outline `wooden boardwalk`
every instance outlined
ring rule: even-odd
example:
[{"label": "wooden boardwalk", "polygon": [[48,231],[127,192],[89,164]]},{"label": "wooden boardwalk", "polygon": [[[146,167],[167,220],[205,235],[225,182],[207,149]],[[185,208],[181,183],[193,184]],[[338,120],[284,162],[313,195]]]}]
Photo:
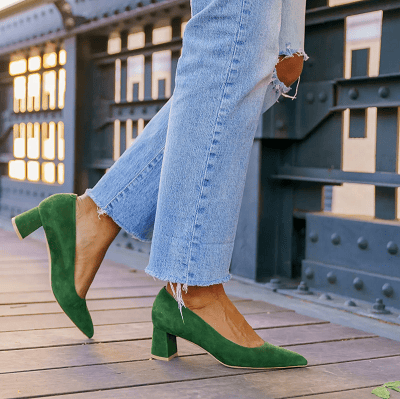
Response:
[{"label": "wooden boardwalk", "polygon": [[[152,333],[151,312],[152,303],[163,283],[155,280],[140,270],[136,271],[110,261],[105,261],[94,281],[87,298],[95,327],[95,336],[88,340],[62,312],[54,299],[49,286],[47,253],[43,243],[29,239],[20,242],[13,233],[0,230],[0,398],[24,398],[45,397],[66,399],[173,398],[276,398],[350,399],[377,398],[370,391],[386,382],[400,380],[400,342],[299,314],[293,311],[260,301],[245,300],[231,296],[237,307],[262,338],[273,344],[286,347],[303,355],[310,361],[307,368],[272,370],[249,370],[224,367],[200,348],[178,337],[178,349],[180,356],[169,362],[150,360],[151,337]],[[400,393],[390,390],[392,399],[400,398]]]}]

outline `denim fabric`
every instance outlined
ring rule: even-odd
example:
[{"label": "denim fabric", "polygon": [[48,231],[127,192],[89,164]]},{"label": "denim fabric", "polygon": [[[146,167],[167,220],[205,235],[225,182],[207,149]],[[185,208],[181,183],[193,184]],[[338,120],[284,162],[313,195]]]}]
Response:
[{"label": "denim fabric", "polygon": [[205,286],[225,282],[230,279],[229,271],[249,159],[256,129],[262,113],[275,103],[281,94],[287,93],[289,89],[277,78],[275,68],[279,54],[291,56],[295,53],[303,54],[305,1],[273,0],[191,0],[192,17],[187,23],[183,38],[182,56],[178,60],[174,92],[171,98],[151,120],[132,145],[88,193],[99,208],[99,214],[105,213],[134,237],[142,241],[152,241],[149,262],[145,272],[159,279],[189,285]]}]

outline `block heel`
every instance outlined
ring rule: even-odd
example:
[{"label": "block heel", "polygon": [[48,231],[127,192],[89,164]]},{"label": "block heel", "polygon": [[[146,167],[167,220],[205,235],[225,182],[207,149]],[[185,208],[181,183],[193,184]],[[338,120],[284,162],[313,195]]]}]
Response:
[{"label": "block heel", "polygon": [[177,356],[178,356],[177,349],[176,336],[165,332],[153,326],[153,331],[151,352],[151,356],[156,359],[168,361]]},{"label": "block heel", "polygon": [[15,231],[20,240],[22,240],[43,225],[40,216],[38,206],[30,210],[23,213],[12,218],[12,224]]}]

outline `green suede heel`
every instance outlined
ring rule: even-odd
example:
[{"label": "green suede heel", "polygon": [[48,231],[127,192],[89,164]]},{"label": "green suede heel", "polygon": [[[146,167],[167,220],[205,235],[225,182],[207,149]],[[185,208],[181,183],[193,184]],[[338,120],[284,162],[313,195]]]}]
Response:
[{"label": "green suede heel", "polygon": [[175,357],[178,356],[177,349],[176,336],[167,333],[154,327],[153,326],[152,346],[151,351],[152,357],[162,360],[170,360]]},{"label": "green suede heel", "polygon": [[307,360],[299,354],[284,348],[275,346],[266,342],[259,347],[251,348],[241,346],[225,338],[206,322],[188,308],[182,307],[183,323],[176,300],[169,294],[164,286],[154,301],[152,310],[153,332],[151,354],[154,359],[169,360],[177,355],[176,337],[181,337],[197,345],[205,350],[225,366],[237,368],[252,368],[256,369],[277,368],[302,367],[307,365]]},{"label": "green suede heel", "polygon": [[92,320],[86,304],[86,300],[78,296],[75,287],[74,275],[75,267],[76,225],[76,194],[55,194],[42,201],[39,206],[17,216],[12,219],[14,229],[20,239],[23,239],[41,226],[43,226],[46,236],[49,254],[50,268],[51,284],[54,296],[63,310],[72,321],[87,337],[92,338],[94,331]]}]

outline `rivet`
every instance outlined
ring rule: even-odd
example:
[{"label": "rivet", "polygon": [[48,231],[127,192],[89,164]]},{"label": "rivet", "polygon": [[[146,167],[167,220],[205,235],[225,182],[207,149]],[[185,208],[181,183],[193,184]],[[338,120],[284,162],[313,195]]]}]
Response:
[{"label": "rivet", "polygon": [[309,289],[306,283],[307,282],[301,281],[297,288],[297,289],[296,293],[304,295],[308,295],[313,294]]},{"label": "rivet", "polygon": [[345,303],[346,306],[357,306],[355,302],[354,301],[350,299],[349,301],[348,299]]},{"label": "rivet", "polygon": [[314,243],[318,241],[318,235],[315,231],[311,231],[309,235],[309,237],[312,243],[313,241]]},{"label": "rivet", "polygon": [[392,286],[388,283],[385,283],[382,287],[382,293],[387,297],[391,297],[393,294],[393,290]]},{"label": "rivet", "polygon": [[397,254],[398,250],[398,248],[396,244],[392,241],[390,241],[389,243],[388,241],[387,247],[387,251],[392,255],[393,255]]},{"label": "rivet", "polygon": [[348,93],[349,96],[352,100],[356,100],[358,98],[359,94],[358,90],[355,88],[351,88]]},{"label": "rivet", "polygon": [[66,19],[65,24],[68,27],[73,27],[75,24],[75,22],[73,18],[71,17],[70,17]]},{"label": "rivet", "polygon": [[326,300],[332,300],[331,296],[328,294],[325,293],[323,294],[319,297],[319,299]]},{"label": "rivet", "polygon": [[365,238],[361,236],[361,238],[360,236],[357,242],[359,248],[364,250],[365,249],[368,247],[368,242]]},{"label": "rivet", "polygon": [[312,103],[314,102],[314,94],[312,92],[308,92],[310,93],[307,93],[306,97],[306,101],[311,104]]},{"label": "rivet", "polygon": [[383,86],[379,88],[378,93],[381,98],[386,98],[388,97],[390,93],[390,89],[388,87],[384,86]]},{"label": "rivet", "polygon": [[327,96],[325,92],[323,91],[321,92],[320,92],[318,97],[320,102],[325,102],[327,100]]},{"label": "rivet", "polygon": [[71,6],[70,4],[66,2],[66,4],[65,2],[62,6],[62,11],[67,12],[65,13],[70,13],[71,11]]},{"label": "rivet", "polygon": [[272,278],[269,283],[266,283],[265,286],[270,289],[274,292],[276,292],[278,288],[279,289],[282,288],[282,284],[280,279],[278,278]]},{"label": "rivet", "polygon": [[332,284],[336,283],[337,279],[335,274],[332,271],[327,274],[327,279],[330,284]]},{"label": "rivet", "polygon": [[356,277],[353,281],[353,285],[355,289],[360,290],[364,287],[362,286],[364,285],[362,280],[360,279],[362,278]]},{"label": "rivet", "polygon": [[341,240],[340,241],[340,237],[337,233],[333,233],[331,236],[331,242],[335,245],[339,245]]},{"label": "rivet", "polygon": [[311,267],[307,267],[306,271],[305,269],[305,274],[306,278],[311,279],[314,277],[314,272]]},{"label": "rivet", "polygon": [[383,300],[379,298],[377,298],[376,301],[371,310],[372,313],[381,314],[387,314],[391,313],[390,311],[385,309],[385,305],[383,304]]}]

